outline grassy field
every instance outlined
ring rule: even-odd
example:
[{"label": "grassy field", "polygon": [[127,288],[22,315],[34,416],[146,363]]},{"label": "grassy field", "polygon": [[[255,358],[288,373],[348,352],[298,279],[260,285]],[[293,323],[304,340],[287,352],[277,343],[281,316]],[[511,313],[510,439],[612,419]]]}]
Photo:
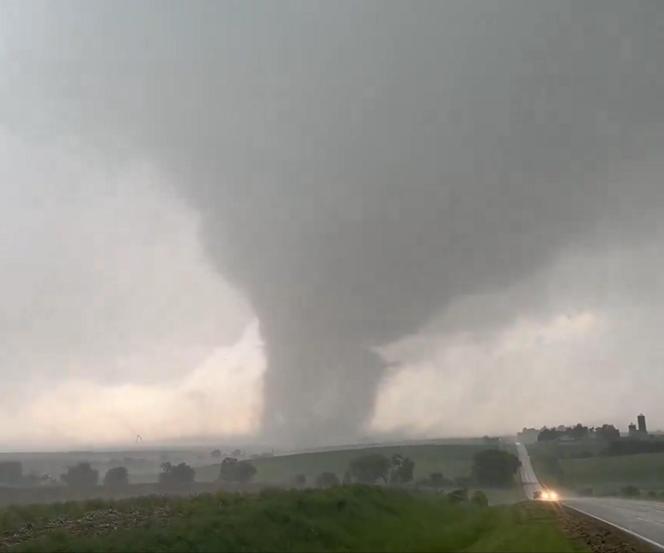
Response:
[{"label": "grassy field", "polygon": [[[389,457],[398,453],[410,457],[415,463],[415,479],[426,478],[431,472],[441,472],[448,478],[470,476],[473,455],[489,446],[479,444],[445,445],[420,445],[377,447],[328,451],[312,453],[305,453],[257,459],[253,461],[257,469],[255,481],[276,484],[289,484],[297,474],[304,474],[310,482],[319,474],[325,471],[334,472],[341,479],[351,460],[368,453],[378,453]],[[217,479],[219,475],[219,464],[196,468],[196,479],[203,482]]]},{"label": "grassy field", "polygon": [[569,541],[558,527],[557,520],[549,506],[530,503],[498,507],[483,507],[467,503],[457,504],[440,495],[406,493],[402,491],[354,486],[312,491],[270,491],[255,495],[216,494],[185,499],[171,498],[143,498],[112,503],[92,502],[0,510],[1,545],[13,551],[218,551],[510,551],[554,552],[584,551],[583,547]]},{"label": "grassy field", "polygon": [[550,457],[535,454],[531,456],[535,471],[542,480],[573,491],[591,487],[596,494],[609,494],[620,491],[622,487],[629,485],[637,486],[643,491],[655,491],[659,493],[664,492],[664,453],[654,453],[614,456],[599,456],[580,459],[557,459],[559,471]]},{"label": "grassy field", "polygon": [[[414,480],[410,487],[419,479],[426,478],[433,472],[441,472],[446,478],[467,477],[472,473],[473,456],[478,452],[497,445],[484,443],[480,440],[465,440],[461,443],[415,444],[348,448],[252,459],[258,472],[250,484],[243,486],[219,482],[220,462],[195,467],[196,482],[190,491],[194,493],[214,493],[222,489],[255,493],[266,487],[294,487],[296,475],[305,474],[307,486],[313,487],[319,474],[323,472],[333,472],[341,479],[352,459],[370,453],[379,453],[389,457],[397,453],[410,457],[415,461]],[[81,490],[60,486],[20,487],[0,486],[0,506],[19,504],[50,503],[68,501],[81,501],[99,498],[106,499],[117,499],[163,493],[163,489],[157,485],[158,473],[149,474],[143,483],[130,471],[130,486],[119,490],[109,490],[102,486]],[[492,489],[485,490],[491,504],[513,503],[524,499],[520,486],[515,485],[510,488]],[[444,489],[448,490],[462,486],[450,482]],[[99,469],[102,477],[105,471]]]}]

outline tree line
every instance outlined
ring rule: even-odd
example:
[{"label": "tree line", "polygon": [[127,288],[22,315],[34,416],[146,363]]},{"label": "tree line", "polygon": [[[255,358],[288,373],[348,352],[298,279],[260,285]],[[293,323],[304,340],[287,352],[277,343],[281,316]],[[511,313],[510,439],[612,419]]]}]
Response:
[{"label": "tree line", "polygon": [[597,427],[589,427],[579,423],[573,426],[561,426],[549,428],[545,426],[539,433],[537,438],[538,442],[552,441],[565,437],[576,441],[594,437],[602,439],[610,442],[620,439],[620,431],[613,425],[607,424]]},{"label": "tree line", "polygon": [[[377,453],[370,453],[352,459],[341,478],[334,472],[326,471],[318,474],[311,483],[317,487],[324,488],[342,485],[358,484],[371,485],[408,485],[414,482],[415,462],[410,458],[401,454],[395,454],[390,457]],[[417,481],[418,485],[440,488],[455,486],[463,490],[474,484],[491,487],[511,485],[520,464],[517,457],[506,451],[498,449],[486,449],[475,454],[470,476],[449,479],[439,472],[432,472],[428,478]],[[186,489],[195,483],[195,469],[185,463],[174,464],[167,462],[162,464],[158,479],[159,486],[166,490]],[[246,484],[252,481],[258,472],[255,466],[250,460],[239,460],[234,457],[226,457],[221,462],[218,480],[225,483]],[[99,486],[99,472],[86,462],[82,462],[68,468],[61,478],[62,482],[71,487],[81,489]],[[130,484],[127,467],[119,466],[108,470],[103,479],[103,486],[109,489],[116,490],[127,488]],[[297,474],[292,483],[300,488],[308,484],[306,475]]]},{"label": "tree line", "polygon": [[[390,457],[376,453],[361,456],[351,460],[341,479],[334,472],[322,472],[315,478],[314,483],[317,487],[330,487],[342,484],[389,485],[404,485],[414,483],[415,461],[399,453]],[[456,487],[460,489],[467,489],[473,484],[490,487],[504,487],[512,485],[516,473],[520,465],[518,458],[507,451],[491,448],[475,453],[470,476],[447,478],[440,472],[433,472],[426,478],[418,480],[415,485],[440,489],[446,487]],[[298,474],[294,479],[294,484],[300,488],[307,485],[306,475]]]}]

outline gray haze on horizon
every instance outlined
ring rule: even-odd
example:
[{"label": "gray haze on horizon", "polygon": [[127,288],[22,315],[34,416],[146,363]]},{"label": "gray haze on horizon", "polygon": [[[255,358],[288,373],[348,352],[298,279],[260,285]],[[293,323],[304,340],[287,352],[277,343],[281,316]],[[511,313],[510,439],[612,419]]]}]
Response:
[{"label": "gray haze on horizon", "polygon": [[[562,313],[606,311],[622,318],[630,308],[643,308],[635,327],[659,321],[657,270],[664,200],[661,159],[664,152],[664,5],[657,1],[508,0],[492,2],[4,2],[0,28],[0,125],[12,139],[34,147],[55,142],[99,171],[148,165],[159,177],[162,197],[196,213],[203,249],[221,276],[244,295],[259,322],[268,363],[264,378],[263,435],[296,445],[347,440],[363,434],[382,408],[376,396],[394,367],[418,356],[418,332],[443,341],[473,333],[479,349],[523,318],[554,318]],[[620,340],[609,334],[596,348],[621,344],[620,363],[636,358],[654,380],[662,363],[656,336],[644,331],[638,340],[624,328]],[[447,368],[441,385],[462,395],[488,378],[494,385],[522,383],[530,368],[495,361],[497,382],[484,372],[473,382],[466,366]],[[491,406],[475,423],[492,425],[499,405],[484,392],[475,394],[478,407]],[[83,188],[92,197],[114,195],[132,205],[132,188],[107,190]],[[193,334],[211,344],[216,317],[196,293],[210,324]],[[556,368],[555,358],[529,386],[535,393]],[[619,272],[626,262],[643,268],[641,279]],[[417,395],[417,372],[403,388]],[[142,331],[127,331],[130,352]],[[86,244],[81,251],[88,252],[99,255],[98,244]],[[177,318],[197,317],[182,307]],[[112,226],[113,220],[88,223]],[[80,346],[68,342],[65,352]]]}]

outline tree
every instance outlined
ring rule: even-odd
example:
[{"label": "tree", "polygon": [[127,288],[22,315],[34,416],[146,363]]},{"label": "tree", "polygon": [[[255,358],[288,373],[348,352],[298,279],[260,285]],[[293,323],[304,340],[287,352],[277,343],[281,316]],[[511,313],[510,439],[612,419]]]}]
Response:
[{"label": "tree", "polygon": [[211,451],[211,457],[214,458],[221,458],[222,454],[222,453],[219,449],[215,449]]},{"label": "tree", "polygon": [[379,454],[369,454],[353,459],[349,465],[349,470],[353,481],[365,484],[374,484],[378,479],[382,479],[386,484],[391,464],[388,458]]},{"label": "tree", "polygon": [[595,432],[597,436],[608,441],[614,441],[620,439],[620,431],[613,425],[607,424],[603,424],[602,426],[595,429]]},{"label": "tree", "polygon": [[97,470],[92,469],[90,463],[86,462],[81,462],[74,466],[68,468],[66,473],[61,476],[62,481],[72,488],[89,488],[97,486],[98,482],[99,474]]},{"label": "tree", "polygon": [[591,433],[591,429],[579,423],[571,427],[562,426],[562,425],[555,428],[550,428],[544,427],[540,432],[537,439],[539,442],[556,440],[564,436],[566,436],[577,441],[587,438]]},{"label": "tree", "polygon": [[246,483],[250,481],[258,471],[250,461],[240,461],[233,457],[227,457],[222,461],[220,471],[219,479],[227,482]]},{"label": "tree", "polygon": [[566,433],[568,435],[575,440],[580,440],[588,437],[589,433],[589,427],[585,426],[579,423],[573,427],[569,428]]},{"label": "tree", "polygon": [[181,463],[177,465],[174,465],[168,462],[162,464],[162,471],[159,475],[159,481],[160,485],[166,488],[184,488],[189,487],[194,483],[195,475],[194,469],[186,463]]},{"label": "tree", "polygon": [[563,434],[555,428],[550,428],[544,427],[538,435],[537,440],[539,442],[547,441],[551,441],[555,440]]},{"label": "tree", "polygon": [[126,467],[120,466],[109,469],[106,473],[104,477],[104,486],[111,488],[123,488],[129,485],[128,471]]},{"label": "tree", "polygon": [[316,486],[320,488],[327,488],[337,486],[340,484],[339,480],[336,474],[331,472],[323,472],[317,476],[316,481]]},{"label": "tree", "polygon": [[473,474],[475,478],[480,485],[491,486],[509,486],[513,481],[514,476],[521,463],[516,456],[506,451],[494,449],[489,449],[478,452],[474,457],[473,468]]},{"label": "tree", "polygon": [[413,476],[415,464],[410,458],[397,454],[392,457],[391,462],[392,466],[390,476],[390,482],[396,484],[404,484],[413,481]]}]

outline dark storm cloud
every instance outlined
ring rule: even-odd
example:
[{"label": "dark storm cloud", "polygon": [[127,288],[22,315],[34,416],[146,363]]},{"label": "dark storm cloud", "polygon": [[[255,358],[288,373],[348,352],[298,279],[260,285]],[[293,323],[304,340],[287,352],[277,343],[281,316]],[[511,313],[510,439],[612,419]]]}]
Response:
[{"label": "dark storm cloud", "polygon": [[[347,3],[130,3],[34,5],[25,14],[13,13],[2,107],[6,123],[42,135],[48,122],[48,131],[81,133],[115,156],[144,157],[159,164],[204,217],[204,243],[220,270],[247,293],[259,317],[268,352],[265,428],[276,436],[303,442],[347,438],[359,431],[371,410],[384,362],[371,350],[413,331],[459,296],[498,289],[532,274],[563,248],[586,238],[600,242],[626,240],[645,231],[660,214],[664,195],[660,179],[638,172],[664,150],[664,7],[660,2],[558,1],[528,2]],[[19,34],[29,18],[39,34],[26,49]]]}]

